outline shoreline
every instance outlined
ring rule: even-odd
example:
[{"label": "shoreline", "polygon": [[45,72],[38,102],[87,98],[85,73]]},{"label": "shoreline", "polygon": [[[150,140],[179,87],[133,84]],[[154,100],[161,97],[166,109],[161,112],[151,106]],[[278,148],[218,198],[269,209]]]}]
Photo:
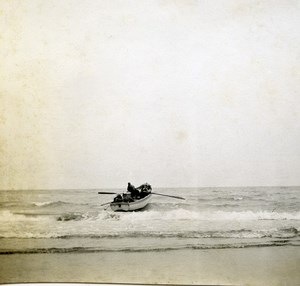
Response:
[{"label": "shoreline", "polygon": [[49,282],[76,283],[106,283],[151,284],[218,285],[295,285],[300,284],[300,274],[299,270],[300,260],[300,248],[291,246],[282,246],[278,247],[268,247],[250,248],[193,250],[189,249],[157,252],[114,252],[82,253],[24,254],[0,255],[0,283],[30,283],[35,282],[44,283]]}]

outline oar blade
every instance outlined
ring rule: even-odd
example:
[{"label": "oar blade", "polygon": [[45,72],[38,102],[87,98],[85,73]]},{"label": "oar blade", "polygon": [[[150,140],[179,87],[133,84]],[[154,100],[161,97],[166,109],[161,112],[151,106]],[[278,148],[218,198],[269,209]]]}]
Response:
[{"label": "oar blade", "polygon": [[170,196],[177,199],[185,200],[185,198],[178,196]]},{"label": "oar blade", "polygon": [[116,194],[118,193],[112,192],[104,192],[100,191],[100,192],[97,193],[100,194]]}]

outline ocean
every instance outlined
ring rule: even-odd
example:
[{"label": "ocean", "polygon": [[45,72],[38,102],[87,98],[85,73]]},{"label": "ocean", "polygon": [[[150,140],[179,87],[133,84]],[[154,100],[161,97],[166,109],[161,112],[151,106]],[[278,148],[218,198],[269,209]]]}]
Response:
[{"label": "ocean", "polygon": [[96,190],[50,190],[0,191],[0,254],[4,255],[44,253],[86,253],[109,252],[158,252],[171,250],[192,249],[216,249],[239,248],[278,247],[285,246],[300,247],[299,233],[300,229],[300,187],[262,187],[228,188],[153,188],[153,192],[184,197],[186,201],[172,198],[153,195],[152,201],[145,209],[135,212],[114,212],[107,206],[99,206],[112,200],[115,195],[99,195],[97,191],[105,191],[122,192],[122,189]]}]

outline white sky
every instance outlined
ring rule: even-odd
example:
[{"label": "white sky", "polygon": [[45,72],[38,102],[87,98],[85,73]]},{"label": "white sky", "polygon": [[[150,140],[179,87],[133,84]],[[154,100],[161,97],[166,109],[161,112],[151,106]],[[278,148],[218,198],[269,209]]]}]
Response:
[{"label": "white sky", "polygon": [[147,181],[157,187],[300,185],[300,72],[300,1],[125,1],[70,1],[2,1],[0,5],[0,189],[123,187],[129,181],[137,185]]}]

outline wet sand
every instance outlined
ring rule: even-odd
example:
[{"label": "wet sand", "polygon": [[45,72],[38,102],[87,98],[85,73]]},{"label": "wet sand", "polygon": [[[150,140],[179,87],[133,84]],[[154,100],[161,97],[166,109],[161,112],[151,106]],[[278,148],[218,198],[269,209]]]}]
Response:
[{"label": "wet sand", "polygon": [[123,283],[156,284],[181,284],[246,285],[300,285],[300,247],[284,247],[269,247],[238,249],[200,250],[180,250],[157,252],[111,252],[89,253],[43,254],[24,254],[0,255],[0,283],[37,282],[70,282]]}]

